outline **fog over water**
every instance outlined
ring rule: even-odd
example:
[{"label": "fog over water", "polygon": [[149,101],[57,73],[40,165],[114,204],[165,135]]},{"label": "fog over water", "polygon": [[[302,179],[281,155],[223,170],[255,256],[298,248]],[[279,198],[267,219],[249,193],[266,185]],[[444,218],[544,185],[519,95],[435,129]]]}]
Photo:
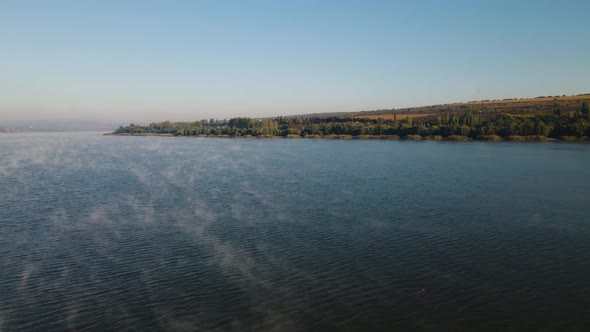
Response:
[{"label": "fog over water", "polygon": [[590,264],[590,144],[302,140],[270,139],[266,140],[103,136],[97,132],[0,134],[0,331],[44,330],[119,330],[129,326],[142,330],[427,330],[583,330],[590,327]]}]

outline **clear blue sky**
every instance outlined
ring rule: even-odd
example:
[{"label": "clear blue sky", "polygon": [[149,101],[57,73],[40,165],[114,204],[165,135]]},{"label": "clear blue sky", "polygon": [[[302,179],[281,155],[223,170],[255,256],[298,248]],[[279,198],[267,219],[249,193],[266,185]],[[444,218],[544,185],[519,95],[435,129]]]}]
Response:
[{"label": "clear blue sky", "polygon": [[0,119],[62,118],[128,121],[187,120],[320,112],[351,111],[434,104],[476,99],[478,88],[482,99],[585,93],[590,92],[590,1],[341,1],[98,1],[54,1],[0,0]]}]

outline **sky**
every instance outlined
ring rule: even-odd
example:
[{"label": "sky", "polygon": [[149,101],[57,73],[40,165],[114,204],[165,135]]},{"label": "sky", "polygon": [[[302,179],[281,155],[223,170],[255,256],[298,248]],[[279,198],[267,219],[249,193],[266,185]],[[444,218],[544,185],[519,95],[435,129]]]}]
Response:
[{"label": "sky", "polygon": [[590,93],[590,1],[345,1],[212,1],[165,1],[85,0],[59,1],[0,0],[0,121],[43,119],[144,122],[169,120],[183,121],[240,116],[260,117],[321,112],[347,112],[408,107],[473,100]]}]

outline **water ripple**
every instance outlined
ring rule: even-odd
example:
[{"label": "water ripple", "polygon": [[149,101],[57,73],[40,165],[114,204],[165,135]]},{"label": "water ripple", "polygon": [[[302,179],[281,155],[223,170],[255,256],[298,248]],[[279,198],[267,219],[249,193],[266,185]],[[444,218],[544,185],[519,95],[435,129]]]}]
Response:
[{"label": "water ripple", "polygon": [[[569,149],[549,144],[511,145],[426,143],[411,146],[403,142],[363,142],[266,140],[161,139],[146,137],[108,137],[86,133],[1,135],[0,190],[0,331],[45,330],[337,330],[584,330],[588,328],[590,286],[584,280],[590,272],[590,212],[586,200],[590,175],[590,148]],[[535,168],[519,161],[524,149]],[[562,164],[568,164],[568,172],[559,171]]]}]

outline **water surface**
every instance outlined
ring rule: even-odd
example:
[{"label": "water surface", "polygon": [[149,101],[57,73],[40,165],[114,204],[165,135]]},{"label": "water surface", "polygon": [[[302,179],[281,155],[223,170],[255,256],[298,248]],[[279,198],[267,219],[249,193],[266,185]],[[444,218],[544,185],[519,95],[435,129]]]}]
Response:
[{"label": "water surface", "polygon": [[422,330],[585,330],[590,328],[590,145],[554,143],[426,142],[306,140],[264,140],[103,136],[99,133],[0,134],[0,331],[47,330],[118,330],[128,327],[139,330]]}]

